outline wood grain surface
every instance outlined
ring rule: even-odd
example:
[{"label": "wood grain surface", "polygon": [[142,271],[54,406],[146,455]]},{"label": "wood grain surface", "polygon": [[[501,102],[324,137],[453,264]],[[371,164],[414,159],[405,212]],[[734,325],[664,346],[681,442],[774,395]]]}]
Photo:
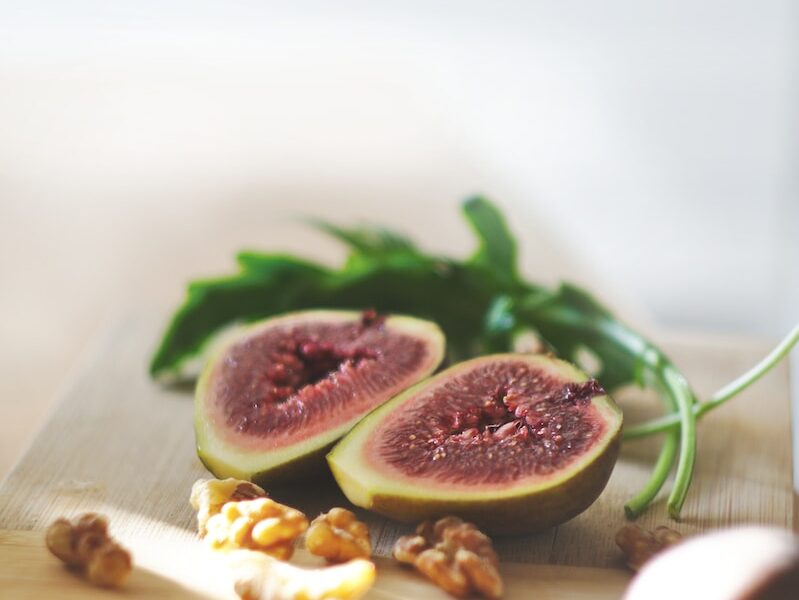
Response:
[{"label": "wood grain surface", "polygon": [[[218,556],[208,556],[191,540],[160,539],[158,548],[153,538],[134,535],[124,540],[136,559],[136,566],[124,589],[124,596],[163,599],[195,599],[236,598],[231,585],[232,576]],[[48,554],[40,531],[0,531],[0,584],[6,597],[22,600],[56,597],[62,600],[112,598],[116,592],[92,587],[82,580],[80,575],[65,568]],[[502,567],[507,600],[535,598],[542,600],[614,600],[619,598],[629,579],[627,572],[615,569],[505,563]],[[379,557],[375,559],[378,572],[377,582],[367,595],[368,600],[406,600],[410,598],[423,598],[433,600],[453,600],[450,596],[389,558]],[[313,557],[300,550],[292,560],[306,566],[321,566]]]},{"label": "wood grain surface", "polygon": [[[40,530],[56,517],[95,509],[109,516],[114,534],[134,549],[137,564],[147,572],[134,575],[134,589],[164,597],[197,594],[224,594],[226,588],[186,588],[196,570],[178,564],[194,553],[194,517],[187,498],[194,479],[209,476],[194,454],[191,390],[162,388],[148,379],[145,365],[163,323],[149,314],[121,320],[107,335],[18,464],[0,487],[0,529],[7,530],[0,538],[0,578],[19,578],[16,597],[38,597],[35,591],[67,580],[85,588],[71,573],[60,570],[40,547]],[[740,523],[760,523],[791,527],[793,517],[787,367],[781,366],[759,384],[703,420],[700,426],[697,470],[681,523],[671,525],[685,533]],[[626,445],[606,491],[587,512],[559,527],[543,534],[499,539],[496,544],[506,568],[511,590],[537,589],[550,580],[576,597],[616,597],[627,578],[612,536],[624,522],[622,504],[648,476],[657,448],[650,440]],[[703,397],[755,363],[769,347],[749,341],[678,337],[660,340]],[[299,488],[270,490],[272,495],[313,515],[335,504],[348,505],[331,481],[315,481]],[[416,576],[380,560],[381,574],[374,598],[433,596],[433,589]],[[387,557],[395,538],[409,528],[359,510],[370,526],[378,557]],[[629,423],[659,412],[655,399],[637,389],[617,395]],[[646,526],[668,522],[662,497],[639,521]],[[562,596],[541,594],[541,598]]]}]

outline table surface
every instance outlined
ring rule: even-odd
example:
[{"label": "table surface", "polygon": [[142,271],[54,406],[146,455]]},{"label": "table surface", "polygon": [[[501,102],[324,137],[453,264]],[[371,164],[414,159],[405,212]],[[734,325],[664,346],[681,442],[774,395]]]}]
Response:
[{"label": "table surface", "polygon": [[[107,332],[26,454],[0,488],[0,557],[24,556],[20,560],[48,566],[19,588],[33,597],[38,585],[63,585],[65,574],[52,568],[52,559],[39,548],[41,529],[55,517],[94,509],[107,514],[118,537],[134,549],[140,569],[169,581],[162,585],[183,593],[191,579],[184,570],[186,557],[194,556],[193,514],[186,500],[192,481],[207,474],[194,454],[191,392],[161,387],[148,380],[144,364],[163,323],[159,316],[144,314],[123,319]],[[787,367],[783,365],[721,410],[707,416],[700,425],[697,470],[681,523],[671,525],[685,533],[738,523],[762,523],[793,527],[794,508],[791,481],[790,432]],[[616,597],[626,578],[612,535],[624,521],[621,504],[646,478],[657,449],[650,441],[627,444],[606,491],[588,511],[566,524],[539,535],[497,540],[497,548],[512,580],[511,589],[523,590],[539,581],[541,565],[547,565],[546,578],[559,582],[560,590],[585,589],[586,576],[596,582],[592,597]],[[738,340],[679,336],[660,340],[691,380],[701,397],[707,395],[758,360],[768,349],[766,345]],[[272,491],[274,496],[312,514],[336,504],[347,504],[333,486],[316,483],[311,487]],[[409,529],[360,510],[370,527],[378,557],[386,557],[395,538]],[[629,423],[657,412],[657,403],[649,395],[632,390],[618,397]],[[419,585],[416,577],[381,560],[382,571],[377,589],[397,593],[394,585]],[[667,522],[662,498],[640,520],[645,527]],[[16,568],[1,559],[0,578],[13,578]],[[175,547],[175,552],[152,552],[152,547]],[[83,585],[78,579],[66,579],[79,588]],[[203,589],[216,590],[209,580]],[[226,595],[224,588],[212,595]]]}]

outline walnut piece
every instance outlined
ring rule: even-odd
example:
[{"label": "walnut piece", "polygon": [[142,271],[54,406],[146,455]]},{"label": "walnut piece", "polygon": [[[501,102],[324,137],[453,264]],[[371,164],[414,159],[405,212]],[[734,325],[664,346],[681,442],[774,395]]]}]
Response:
[{"label": "walnut piece", "polygon": [[258,486],[250,482],[231,478],[222,480],[214,479],[200,479],[193,484],[190,499],[191,506],[197,511],[198,531],[200,537],[204,537],[206,533],[207,520],[214,515],[219,513],[223,505],[229,501],[248,500],[267,496],[266,492]]},{"label": "walnut piece", "polygon": [[244,600],[356,600],[364,595],[374,583],[376,572],[374,564],[370,561],[362,559],[356,559],[342,564],[320,568],[301,568],[269,557],[259,552],[240,550],[231,554],[235,578],[235,592]]},{"label": "walnut piece", "polygon": [[218,513],[207,520],[205,541],[211,548],[219,550],[246,549],[259,550],[282,560],[287,560],[293,555],[293,543],[308,527],[308,521],[303,513],[293,508],[280,504],[269,498],[258,498],[251,500],[230,501],[224,504]]},{"label": "walnut piece", "polygon": [[312,521],[305,538],[306,547],[312,554],[323,557],[330,563],[339,563],[358,558],[369,558],[372,552],[370,536],[367,525],[356,518],[355,514],[346,509],[336,507],[331,509],[328,513],[322,514]]},{"label": "walnut piece", "polygon": [[682,535],[678,532],[662,525],[652,531],[646,530],[637,525],[631,524],[625,524],[618,532],[615,539],[616,543],[625,555],[628,567],[633,571],[637,571],[652,557],[664,549],[682,540]]},{"label": "walnut piece", "polygon": [[497,599],[503,595],[504,585],[498,570],[499,560],[489,537],[478,530],[473,524],[464,522],[456,517],[445,517],[436,521],[426,521],[417,526],[416,535],[403,536],[395,543],[394,556],[398,561],[412,565],[440,588],[457,597],[465,597],[474,591],[487,599]]},{"label": "walnut piece", "polygon": [[89,581],[98,586],[117,587],[124,584],[132,569],[132,561],[130,553],[109,536],[107,521],[103,516],[93,513],[85,513],[72,521],[62,518],[56,520],[47,529],[45,537],[46,545],[51,552],[70,567],[84,569]]}]

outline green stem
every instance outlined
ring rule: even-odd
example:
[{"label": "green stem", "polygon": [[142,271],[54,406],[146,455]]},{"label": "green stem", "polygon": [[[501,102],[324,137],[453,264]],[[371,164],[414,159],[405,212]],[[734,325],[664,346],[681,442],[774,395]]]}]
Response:
[{"label": "green stem", "polygon": [[670,515],[673,519],[678,520],[693,476],[695,462],[696,444],[696,418],[692,409],[695,404],[695,398],[686,381],[673,365],[669,364],[664,370],[664,375],[672,394],[676,398],[680,420],[680,452],[675,475],[674,485],[668,498],[667,507]]},{"label": "green stem", "polygon": [[625,513],[628,518],[634,518],[641,514],[657,495],[668,477],[679,447],[679,454],[674,485],[668,499],[667,507],[672,518],[678,519],[683,504],[692,479],[695,460],[696,437],[695,432],[695,418],[692,410],[693,396],[685,380],[671,363],[661,362],[647,365],[657,377],[659,394],[667,409],[679,415],[681,428],[674,428],[668,432],[657,461],[648,481],[638,494],[625,504]]},{"label": "green stem", "polygon": [[676,428],[668,432],[650,477],[644,487],[623,506],[628,519],[633,519],[639,516],[655,498],[662,487],[670,472],[676,456],[679,438],[679,433]]},{"label": "green stem", "polygon": [[[751,369],[719,390],[707,401],[694,404],[692,410],[697,419],[726,402],[760,379],[787,355],[799,341],[799,323],[792,330],[767,356]],[[622,438],[626,440],[635,439],[663,432],[676,430],[681,421],[681,415],[675,411],[665,416],[625,429]]]},{"label": "green stem", "polygon": [[[639,348],[638,355],[643,358],[645,367],[659,391],[659,395],[667,412],[676,412],[679,416],[681,431],[676,428],[667,435],[650,478],[641,490],[625,504],[625,513],[629,518],[633,518],[641,513],[657,495],[667,479],[679,448],[679,455],[675,476],[675,483],[668,500],[668,509],[671,516],[677,520],[686,496],[693,474],[695,460],[696,438],[696,420],[692,409],[695,399],[688,384],[673,364],[653,346]],[[635,342],[629,340],[624,329],[615,326],[605,330],[606,335],[613,338],[621,345],[629,349],[634,347]]]}]

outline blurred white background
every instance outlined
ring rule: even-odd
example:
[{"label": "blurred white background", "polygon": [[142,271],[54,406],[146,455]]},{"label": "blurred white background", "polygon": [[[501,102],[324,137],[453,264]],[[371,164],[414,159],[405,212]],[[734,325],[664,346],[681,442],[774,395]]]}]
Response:
[{"label": "blurred white background", "polygon": [[527,274],[550,280],[561,275],[589,282],[601,297],[621,299],[662,327],[779,336],[799,317],[799,8],[792,0],[612,2],[214,2],[4,1],[0,5],[0,334],[7,348],[2,357],[3,396],[23,395],[42,405],[88,339],[121,309],[149,302],[164,311],[178,301],[184,279],[229,268],[231,251],[244,245],[328,255],[334,251],[293,227],[287,216],[306,212],[399,224],[434,249],[466,252],[470,243],[455,214],[458,200],[479,190],[506,206],[523,244]]}]

